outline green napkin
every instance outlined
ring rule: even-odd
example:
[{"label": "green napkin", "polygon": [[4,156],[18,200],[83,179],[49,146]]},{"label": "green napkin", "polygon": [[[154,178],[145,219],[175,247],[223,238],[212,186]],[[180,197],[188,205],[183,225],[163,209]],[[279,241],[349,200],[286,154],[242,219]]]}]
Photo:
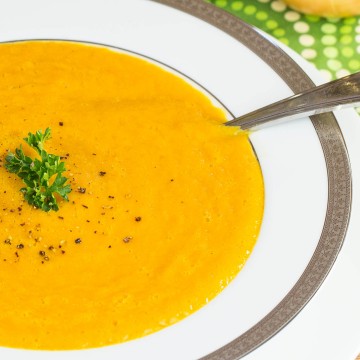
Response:
[{"label": "green napkin", "polygon": [[208,0],[213,4],[228,11],[249,23],[263,30],[276,38],[297,52],[307,60],[315,65],[324,75],[328,79],[338,78],[360,70],[360,16],[341,19],[324,18],[316,16],[305,15],[291,9],[279,0]]}]

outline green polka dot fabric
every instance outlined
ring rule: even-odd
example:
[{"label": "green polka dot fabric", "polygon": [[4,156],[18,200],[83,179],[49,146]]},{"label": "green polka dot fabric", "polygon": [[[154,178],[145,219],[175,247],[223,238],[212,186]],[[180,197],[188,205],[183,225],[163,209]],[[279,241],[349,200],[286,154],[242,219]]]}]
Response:
[{"label": "green polka dot fabric", "polygon": [[360,16],[343,18],[327,18],[302,14],[290,8],[280,0],[205,0],[229,12],[268,33],[297,52],[304,58],[316,66],[327,80],[338,78],[360,71]]}]

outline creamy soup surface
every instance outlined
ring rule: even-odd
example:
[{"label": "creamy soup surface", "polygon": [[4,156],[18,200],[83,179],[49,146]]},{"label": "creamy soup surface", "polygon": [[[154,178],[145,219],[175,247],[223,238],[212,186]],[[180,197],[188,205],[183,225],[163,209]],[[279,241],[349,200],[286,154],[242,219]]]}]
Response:
[{"label": "creamy soup surface", "polygon": [[[101,47],[68,42],[37,41],[0,44],[0,141],[1,151],[0,184],[0,232],[0,346],[33,349],[81,349],[119,343],[149,334],[177,322],[203,306],[223,290],[244,265],[257,239],[263,213],[264,191],[261,171],[246,134],[235,127],[224,127],[225,116],[223,111],[213,106],[209,99],[182,79],[145,60]],[[65,174],[72,189],[68,202],[61,200],[59,211],[44,212],[29,205],[20,191],[22,180],[4,168],[5,158],[9,150],[13,152],[22,144],[25,154],[34,157],[36,153],[22,140],[29,133],[51,127],[52,138],[44,144],[49,153],[62,156],[66,166]]]}]

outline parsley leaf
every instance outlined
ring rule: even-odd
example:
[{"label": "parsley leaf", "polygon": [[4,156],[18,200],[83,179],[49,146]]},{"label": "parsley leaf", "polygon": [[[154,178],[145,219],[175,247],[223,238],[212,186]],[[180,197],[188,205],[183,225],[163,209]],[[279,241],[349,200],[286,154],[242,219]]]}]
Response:
[{"label": "parsley leaf", "polygon": [[40,157],[33,159],[25,155],[21,146],[15,150],[15,153],[9,152],[5,159],[6,161],[5,167],[9,172],[17,174],[23,181],[26,186],[19,190],[23,193],[26,201],[30,204],[47,212],[51,210],[59,211],[59,207],[55,195],[56,194],[68,202],[68,195],[71,191],[70,185],[66,184],[67,178],[62,176],[62,172],[66,171],[64,162],[62,162],[59,156],[47,153],[44,149],[44,145],[45,141],[51,138],[51,129],[47,128],[43,134],[41,130],[37,130],[35,134],[29,133],[27,138],[23,138],[26,143],[36,150]]}]

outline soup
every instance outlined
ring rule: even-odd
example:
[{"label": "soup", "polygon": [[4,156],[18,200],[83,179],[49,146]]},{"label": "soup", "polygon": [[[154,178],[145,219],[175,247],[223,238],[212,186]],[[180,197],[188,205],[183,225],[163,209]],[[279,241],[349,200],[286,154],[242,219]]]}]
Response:
[{"label": "soup", "polygon": [[[28,41],[0,44],[0,75],[0,140],[2,159],[0,171],[1,195],[0,284],[2,291],[0,298],[0,346],[33,349],[79,349],[103,346],[138,338],[169,326],[193,313],[221,292],[242,268],[252,250],[259,232],[263,212],[264,194],[261,170],[246,133],[234,127],[224,127],[225,115],[206,96],[179,77],[144,59],[102,47],[59,41]],[[43,211],[28,204],[20,190],[23,186],[22,180],[4,167],[6,155],[22,144],[24,153],[34,157],[36,152],[23,142],[28,133],[51,128],[52,136],[45,144],[47,152],[61,156],[66,166],[65,174],[72,189],[68,201],[59,199],[59,211]]]}]

